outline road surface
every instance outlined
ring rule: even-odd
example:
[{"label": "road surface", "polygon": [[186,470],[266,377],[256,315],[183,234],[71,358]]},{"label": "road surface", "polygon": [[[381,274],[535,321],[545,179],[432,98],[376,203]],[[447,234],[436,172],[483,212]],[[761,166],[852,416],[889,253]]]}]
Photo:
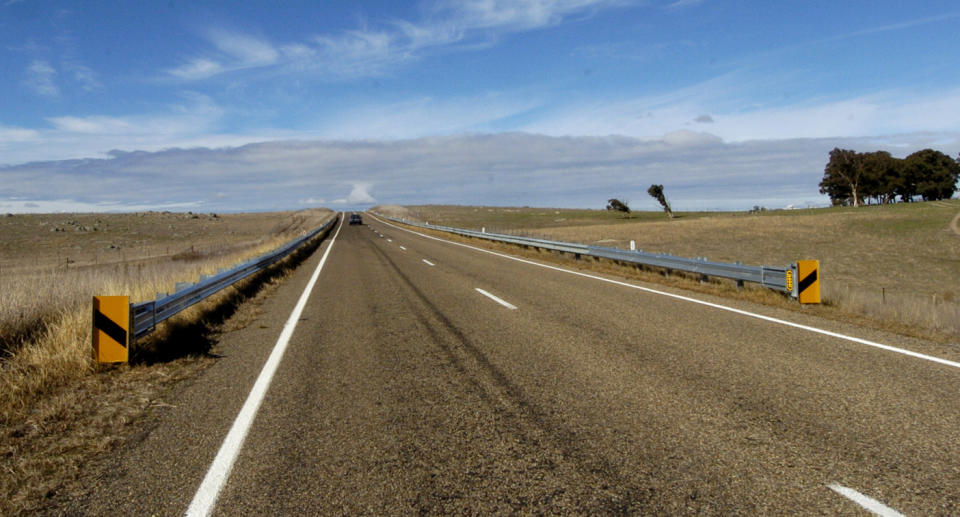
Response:
[{"label": "road surface", "polygon": [[[217,515],[356,515],[551,513],[572,514],[862,514],[868,507],[884,515],[960,514],[960,367],[958,349],[744,303],[670,291],[747,312],[742,313],[541,266],[418,235],[365,216],[366,226],[343,226],[267,301],[259,318],[244,329],[224,335],[217,349],[224,356],[160,407],[154,426],[98,471],[92,496],[64,507],[64,512],[97,515],[182,515],[188,508]],[[306,300],[268,386],[254,387],[300,298]],[[940,363],[781,323],[779,319],[945,359]],[[223,445],[228,433],[241,425],[241,408],[257,388],[263,395],[239,444]],[[218,452],[229,460],[219,483],[210,481]],[[315,284],[306,297],[302,292],[316,273]]]}]

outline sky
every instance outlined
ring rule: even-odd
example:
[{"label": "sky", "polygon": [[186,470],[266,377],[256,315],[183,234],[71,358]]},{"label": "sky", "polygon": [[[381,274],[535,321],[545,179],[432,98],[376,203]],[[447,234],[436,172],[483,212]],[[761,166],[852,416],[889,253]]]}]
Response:
[{"label": "sky", "polygon": [[610,197],[628,200],[634,209],[659,209],[646,192],[650,184],[662,184],[675,210],[702,210],[825,205],[817,186],[832,147],[889,151],[900,158],[928,146],[957,157],[960,147],[960,7],[955,1],[517,0],[186,2],[0,0],[0,212],[183,210],[243,211],[309,208],[357,209],[379,204],[468,204],[603,208]]}]

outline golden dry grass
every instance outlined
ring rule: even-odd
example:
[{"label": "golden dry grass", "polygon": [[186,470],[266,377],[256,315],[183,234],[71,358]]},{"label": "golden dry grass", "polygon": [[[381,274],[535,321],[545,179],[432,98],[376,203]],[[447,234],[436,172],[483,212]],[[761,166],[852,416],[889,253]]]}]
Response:
[{"label": "golden dry grass", "polygon": [[[213,217],[188,214],[158,214],[17,216],[0,219],[3,253],[0,259],[3,297],[0,301],[0,339],[4,353],[0,363],[0,514],[30,513],[51,503],[57,496],[75,489],[81,463],[121,442],[123,436],[171,383],[210,363],[189,347],[204,343],[205,335],[193,341],[181,338],[204,333],[231,314],[241,302],[261,292],[262,285],[276,286],[289,260],[264,277],[245,281],[238,288],[224,291],[178,315],[133,350],[136,355],[148,354],[148,364],[99,369],[93,364],[90,343],[90,303],[93,294],[129,294],[134,301],[152,299],[157,291],[173,291],[176,282],[193,282],[201,274],[210,274],[268,251],[333,217],[327,209],[292,213],[242,214]],[[53,232],[57,242],[50,244],[50,234],[34,230],[64,220],[92,228],[87,222],[99,221],[100,228]],[[127,250],[127,255],[110,254],[118,250]],[[180,353],[166,353],[174,347]]]},{"label": "golden dry grass", "polygon": [[561,209],[428,206],[394,208],[392,212],[411,219],[468,228],[487,227],[487,231],[500,231],[566,241],[627,248],[633,239],[639,249],[688,257],[704,256],[717,261],[786,266],[800,259],[820,259],[822,287],[825,306],[840,315],[860,317],[919,334],[933,334],[955,341],[960,334],[960,238],[950,226],[960,210],[960,200],[947,201],[847,208],[765,212],[758,214],[736,213],[682,213],[670,221],[659,213],[636,214],[634,220],[604,211],[569,211]]},{"label": "golden dry grass", "polygon": [[[176,282],[193,282],[202,274],[211,274],[274,248],[331,216],[329,210],[296,213],[256,214],[210,217],[210,224],[189,214],[147,214],[64,216],[13,216],[0,220],[0,233],[4,242],[0,279],[0,350],[5,356],[0,361],[0,423],[15,422],[43,392],[92,371],[90,347],[90,305],[93,294],[129,294],[133,302],[151,299],[159,292],[173,292]],[[50,226],[50,219],[68,219],[86,227],[84,219],[99,220],[102,225],[97,231],[49,232],[30,230]],[[129,255],[118,257],[107,252],[130,249]],[[57,241],[51,245],[49,233],[57,234]],[[117,243],[115,248],[103,247],[105,242]]]}]

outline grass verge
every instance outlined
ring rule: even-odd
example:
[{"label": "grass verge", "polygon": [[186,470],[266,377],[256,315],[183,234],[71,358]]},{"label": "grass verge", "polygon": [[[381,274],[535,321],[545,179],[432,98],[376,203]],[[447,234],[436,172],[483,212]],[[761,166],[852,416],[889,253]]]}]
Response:
[{"label": "grass verge", "polygon": [[[82,463],[120,443],[146,411],[163,402],[164,394],[179,380],[193,375],[213,362],[208,353],[223,329],[243,325],[257,315],[249,310],[251,300],[262,299],[316,248],[323,238],[317,238],[283,261],[175,316],[143,341],[137,343],[131,364],[100,368],[92,363],[90,347],[90,289],[134,289],[133,281],[143,282],[146,277],[160,280],[130,291],[136,297],[152,297],[153,288],[166,285],[261,253],[285,241],[300,230],[289,225],[269,238],[236,254],[213,253],[188,263],[159,263],[154,267],[140,267],[136,277],[116,279],[96,269],[68,273],[83,281],[69,288],[80,292],[76,301],[65,296],[47,301],[62,302],[57,312],[43,320],[33,339],[9,351],[0,366],[0,515],[32,513],[51,506],[63,494],[83,489],[76,484]],[[321,218],[301,221],[312,228],[333,215],[326,211]]]}]

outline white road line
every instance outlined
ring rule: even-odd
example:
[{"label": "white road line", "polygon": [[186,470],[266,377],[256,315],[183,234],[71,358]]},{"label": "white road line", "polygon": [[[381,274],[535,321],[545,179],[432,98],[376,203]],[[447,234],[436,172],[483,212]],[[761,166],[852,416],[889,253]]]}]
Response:
[{"label": "white road line", "polygon": [[435,264],[426,259],[422,259],[423,262],[430,266],[435,266]]},{"label": "white road line", "polygon": [[407,248],[401,245],[402,246],[399,246],[401,250],[406,251],[407,249]]},{"label": "white road line", "polygon": [[281,360],[313,288],[328,257],[343,224],[343,216],[340,224],[286,323],[271,353],[219,450],[205,477],[197,491],[186,513],[187,516],[208,516],[212,512],[218,496],[229,476],[235,461]]},{"label": "white road line", "polygon": [[905,517],[903,514],[870,497],[864,495],[852,489],[836,484],[830,484],[829,488],[839,494],[853,501],[862,507],[876,515],[883,517]]},{"label": "white road line", "polygon": [[461,243],[450,241],[397,226],[385,221],[377,219],[389,226],[429,239],[475,250],[508,259],[544,268],[601,281],[706,306],[766,321],[868,346],[960,369],[960,362],[952,361],[851,336],[747,311],[684,296],[657,290],[624,282],[524,259]]},{"label": "white road line", "polygon": [[478,292],[507,308],[513,310],[517,310],[517,307],[494,295],[480,288],[475,288]]}]

